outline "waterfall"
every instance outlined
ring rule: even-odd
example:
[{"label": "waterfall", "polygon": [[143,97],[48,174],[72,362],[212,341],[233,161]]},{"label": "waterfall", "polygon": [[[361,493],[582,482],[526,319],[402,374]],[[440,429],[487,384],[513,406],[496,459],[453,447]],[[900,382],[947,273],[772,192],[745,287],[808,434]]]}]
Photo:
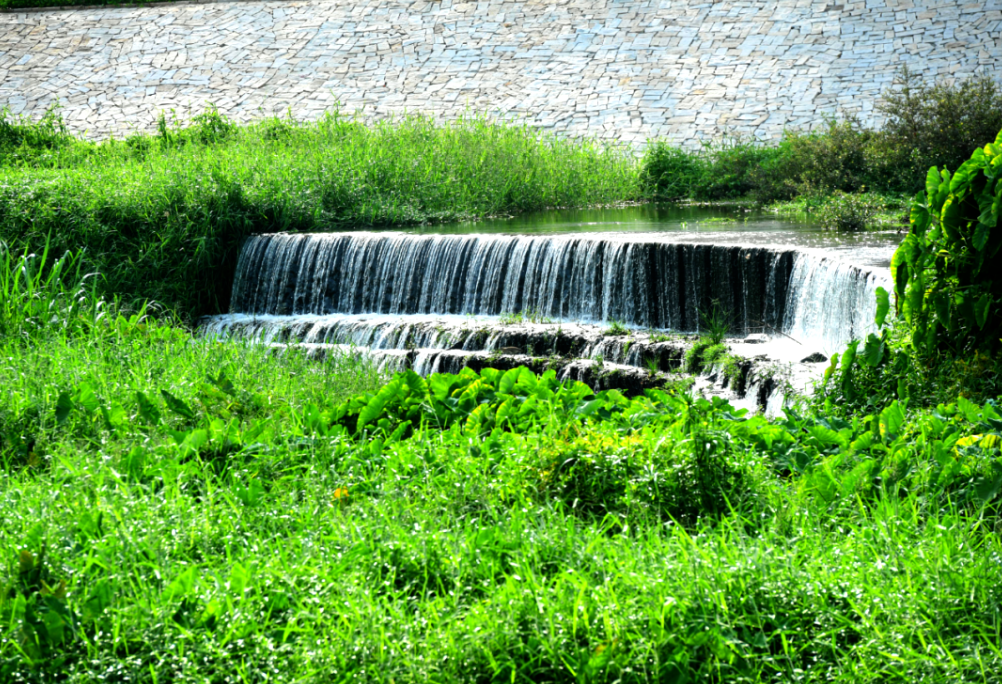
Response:
[{"label": "waterfall", "polygon": [[881,286],[888,290],[892,287],[889,277],[883,277],[845,262],[809,254],[799,254],[795,260],[788,287],[788,298],[791,303],[787,309],[783,324],[783,332],[803,342],[810,342],[828,354],[842,350],[848,341],[862,338],[875,329],[876,288]]},{"label": "waterfall", "polygon": [[[359,232],[354,233],[261,235],[249,239],[239,256],[229,315],[211,318],[202,325],[206,333],[281,342],[352,345],[373,350],[447,350],[490,351],[515,346],[537,355],[569,352],[547,346],[548,332],[499,326],[498,315],[528,311],[527,320],[570,325],[616,321],[637,328],[695,332],[714,303],[729,317],[733,332],[779,331],[828,354],[872,330],[877,286],[891,287],[886,277],[824,255],[795,249],[673,242],[663,236],[647,234],[527,236],[478,234],[442,235]],[[570,351],[580,356],[620,357],[641,366],[640,356],[617,352],[615,339],[588,339],[593,330],[576,332],[582,340]]]},{"label": "waterfall", "polygon": [[716,302],[731,318],[732,326],[738,331],[767,325],[778,328],[783,324],[790,276],[796,252],[766,248],[677,243],[645,236],[588,236],[416,235],[362,232],[333,234],[265,235],[250,238],[239,255],[230,311],[255,315],[402,314],[451,314],[492,315],[520,312],[561,320],[601,322],[616,321],[638,327],[691,331],[699,329],[701,316]]}]

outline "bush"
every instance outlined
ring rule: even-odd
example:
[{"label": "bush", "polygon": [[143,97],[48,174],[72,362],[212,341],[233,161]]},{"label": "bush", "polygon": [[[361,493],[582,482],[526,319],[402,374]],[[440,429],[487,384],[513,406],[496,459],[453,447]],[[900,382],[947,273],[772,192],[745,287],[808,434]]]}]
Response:
[{"label": "bush", "polygon": [[777,149],[759,143],[743,142],[731,139],[716,145],[705,146],[703,153],[706,159],[699,181],[692,194],[694,199],[703,200],[715,200],[738,199],[749,195],[756,187],[757,170],[764,166],[768,166],[777,155]]},{"label": "bush", "polygon": [[[905,182],[904,190],[915,191],[920,189],[923,172],[933,165],[957,170],[966,159],[968,151],[992,139],[1002,127],[1002,84],[987,75],[974,76],[953,84],[942,82],[931,84],[923,84],[916,75],[904,68],[896,81],[897,89],[885,94],[880,109],[888,118],[881,135],[882,139],[871,153],[871,166],[883,169],[893,182]],[[906,178],[893,179],[892,166],[906,172]]]},{"label": "bush", "polygon": [[893,256],[892,269],[899,313],[911,328],[913,348],[923,357],[943,352],[956,356],[978,350],[988,353],[995,353],[1002,343],[1002,278],[998,278],[998,256],[1002,243],[1002,231],[996,229],[1002,209],[1002,185],[998,181],[1002,166],[1002,134],[1001,130],[994,142],[974,151],[969,160],[960,166],[952,176],[946,169],[930,168],[926,178],[926,190],[916,198],[911,211],[911,231]]},{"label": "bush", "polygon": [[821,194],[837,191],[852,193],[860,192],[871,181],[868,163],[868,148],[876,134],[863,128],[857,119],[850,118],[843,121],[828,119],[826,130],[819,133],[785,132],[774,156],[766,161],[753,173],[754,185],[753,196],[760,202],[790,199],[800,194]]},{"label": "bush", "polygon": [[836,191],[822,203],[817,213],[819,223],[826,229],[832,230],[851,231],[862,230],[871,224],[881,207],[879,200],[868,195],[860,194],[851,194],[840,191]]},{"label": "bush", "polygon": [[641,161],[640,179],[646,195],[656,200],[673,201],[689,198],[693,193],[702,176],[704,162],[698,153],[690,152],[661,141],[655,141],[647,148]]}]

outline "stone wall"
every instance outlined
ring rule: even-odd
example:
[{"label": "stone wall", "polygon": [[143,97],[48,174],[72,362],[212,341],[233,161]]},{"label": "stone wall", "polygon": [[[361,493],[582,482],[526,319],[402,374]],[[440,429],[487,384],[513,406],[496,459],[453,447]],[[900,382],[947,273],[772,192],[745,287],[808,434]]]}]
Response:
[{"label": "stone wall", "polygon": [[775,139],[784,128],[817,125],[825,114],[856,112],[864,122],[880,125],[875,103],[903,64],[928,77],[961,77],[980,72],[1002,78],[1002,0],[574,0],[536,1],[315,0],[173,4],[136,8],[98,8],[0,13],[0,106],[35,118],[58,101],[72,129],[97,137],[150,128],[159,112],[172,109],[184,117],[213,103],[224,113],[241,121],[291,109],[296,117],[312,118],[337,103],[372,118],[408,111],[455,117],[467,112],[516,117],[559,132],[639,143],[655,135],[690,144],[727,133]]}]

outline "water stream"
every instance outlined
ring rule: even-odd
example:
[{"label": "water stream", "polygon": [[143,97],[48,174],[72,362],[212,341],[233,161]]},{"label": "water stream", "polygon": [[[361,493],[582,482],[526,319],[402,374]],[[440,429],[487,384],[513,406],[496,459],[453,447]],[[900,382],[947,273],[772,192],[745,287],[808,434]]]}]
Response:
[{"label": "water stream", "polygon": [[[689,208],[676,216],[654,207],[583,212],[551,212],[538,217],[422,230],[260,235],[249,238],[239,256],[229,314],[204,321],[206,334],[312,345],[353,345],[400,359],[402,349],[421,359],[442,359],[445,351],[575,355],[640,367],[657,353],[661,332],[699,332],[714,313],[727,319],[732,337],[761,332],[794,348],[794,356],[808,350],[830,354],[872,329],[877,286],[890,287],[886,266],[900,236],[889,233],[839,235],[737,209],[709,212]],[[646,332],[629,354],[630,345],[612,345],[600,328],[611,324]],[[439,366],[410,359],[412,365],[428,373]]]}]

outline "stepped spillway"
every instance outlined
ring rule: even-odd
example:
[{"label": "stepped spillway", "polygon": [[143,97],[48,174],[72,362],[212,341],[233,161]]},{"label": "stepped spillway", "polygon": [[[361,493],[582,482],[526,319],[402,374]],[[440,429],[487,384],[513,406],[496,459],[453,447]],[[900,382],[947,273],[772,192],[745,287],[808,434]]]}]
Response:
[{"label": "stepped spillway", "polygon": [[[734,332],[779,332],[834,348],[866,333],[872,323],[875,288],[883,279],[857,266],[796,249],[681,242],[650,234],[607,234],[536,236],[488,235],[418,235],[395,233],[356,233],[255,235],[246,242],[238,262],[231,303],[233,314],[279,317],[269,324],[317,334],[317,320],[292,321],[283,317],[375,314],[496,316],[523,312],[539,318],[584,323],[619,322],[632,327],[679,331],[698,331],[715,306],[727,316]],[[385,340],[386,322],[377,323],[378,330],[364,331],[370,323],[333,318],[322,341],[372,345],[373,340]],[[395,339],[426,347],[425,341],[395,334]]]}]

